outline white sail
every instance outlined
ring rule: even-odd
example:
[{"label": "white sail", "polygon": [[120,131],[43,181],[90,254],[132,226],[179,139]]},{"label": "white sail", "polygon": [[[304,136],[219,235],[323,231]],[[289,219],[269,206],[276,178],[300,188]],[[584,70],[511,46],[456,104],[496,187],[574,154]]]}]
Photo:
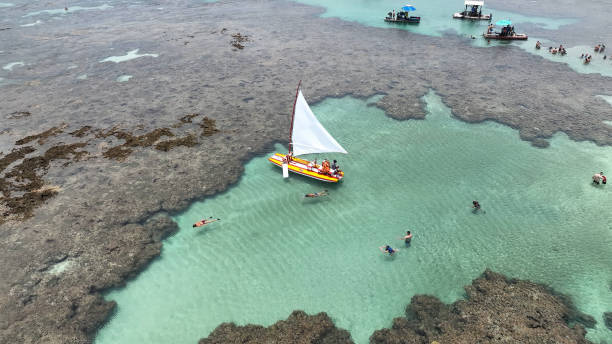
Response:
[{"label": "white sail", "polygon": [[309,107],[300,89],[296,102],[295,107],[292,136],[292,151],[294,156],[313,153],[337,152],[347,154],[348,153],[326,130],[317,119]]}]

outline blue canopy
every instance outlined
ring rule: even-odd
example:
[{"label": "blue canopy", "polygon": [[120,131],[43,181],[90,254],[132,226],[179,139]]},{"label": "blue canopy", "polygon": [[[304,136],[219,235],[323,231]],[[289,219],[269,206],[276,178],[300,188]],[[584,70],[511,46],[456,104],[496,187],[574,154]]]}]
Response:
[{"label": "blue canopy", "polygon": [[511,24],[513,23],[509,20],[501,20],[497,22],[494,24],[501,26],[513,25]]},{"label": "blue canopy", "polygon": [[401,8],[404,11],[414,11],[417,9],[413,6],[411,5],[407,5]]}]

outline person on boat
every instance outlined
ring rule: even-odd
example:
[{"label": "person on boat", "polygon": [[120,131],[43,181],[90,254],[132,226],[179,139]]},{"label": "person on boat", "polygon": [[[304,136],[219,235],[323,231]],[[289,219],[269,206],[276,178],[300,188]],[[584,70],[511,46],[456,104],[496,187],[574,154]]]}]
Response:
[{"label": "person on boat", "polygon": [[304,197],[309,198],[314,198],[324,196],[328,196],[328,190],[324,190],[322,191],[313,193],[309,193],[304,196]]},{"label": "person on boat", "polygon": [[320,173],[325,174],[330,174],[330,164],[328,160],[326,159],[322,162],[321,166],[322,164],[321,170],[320,168]]},{"label": "person on boat", "polygon": [[395,20],[396,18],[395,10],[393,10],[392,13],[392,19]]},{"label": "person on boat", "polygon": [[219,218],[215,219],[214,219],[211,217],[207,218],[209,219],[204,219],[195,223],[192,227],[194,228],[196,227],[200,227],[210,223],[215,222],[220,220]]},{"label": "person on boat", "polygon": [[391,256],[398,251],[397,249],[393,249],[391,246],[387,245],[386,246],[382,246],[378,248],[384,253],[388,253]]},{"label": "person on boat", "polygon": [[411,243],[412,235],[410,231],[408,231],[405,233],[407,234],[400,238],[400,239],[404,240],[406,247],[409,247]]},{"label": "person on boat", "polygon": [[478,201],[474,200],[473,203],[472,208],[476,209],[474,210],[479,210],[481,207]]},{"label": "person on boat", "polygon": [[333,162],[331,166],[331,173],[335,175],[336,173],[340,171],[340,169],[337,163],[337,160],[333,160]]}]

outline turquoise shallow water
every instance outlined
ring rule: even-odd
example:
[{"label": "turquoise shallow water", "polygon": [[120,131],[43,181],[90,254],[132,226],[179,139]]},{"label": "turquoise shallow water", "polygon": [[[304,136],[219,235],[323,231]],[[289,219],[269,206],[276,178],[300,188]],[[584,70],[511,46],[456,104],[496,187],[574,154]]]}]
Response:
[{"label": "turquoise shallow water", "polygon": [[[612,171],[612,148],[570,141],[563,135],[554,136],[548,149],[537,149],[520,140],[516,131],[496,123],[468,124],[455,119],[434,93],[426,95],[428,115],[425,120],[397,121],[387,118],[381,110],[355,98],[328,99],[312,108],[319,119],[351,154],[327,158],[338,158],[347,175],[342,185],[325,185],[297,175],[283,181],[280,169],[269,163],[264,155],[249,162],[239,183],[224,193],[195,204],[175,218],[181,231],[165,241],[161,257],[125,287],[106,296],[118,302],[118,311],[98,335],[95,343],[194,343],[224,321],[269,325],[288,316],[293,309],[303,309],[310,313],[328,311],[338,326],[348,329],[357,343],[366,343],[373,330],[390,326],[393,317],[401,316],[412,295],[427,292],[449,303],[463,296],[462,288],[488,267],[511,276],[543,282],[573,297],[578,307],[598,320],[597,328],[588,332],[591,340],[612,339],[612,333],[603,326],[602,312],[612,310],[612,295],[608,287],[612,279],[612,212],[608,211],[612,200],[612,188],[591,186],[589,177],[598,170]],[[377,247],[389,243],[402,249],[397,256],[390,258],[380,253]],[[190,225],[208,216],[221,217],[220,221],[196,230]],[[303,199],[303,194],[328,188],[331,196],[320,199]],[[414,232],[413,246],[405,249],[399,237],[408,229]],[[486,213],[473,214],[469,205],[477,198]]]},{"label": "turquoise shallow water", "polygon": [[[465,8],[462,1],[433,0],[408,2],[416,8],[414,15],[423,17],[418,25],[402,25],[390,24],[383,21],[386,14],[394,9],[398,11],[404,3],[393,0],[383,0],[379,1],[363,0],[338,0],[334,1],[318,0],[296,0],[297,2],[327,8],[322,17],[336,17],[344,20],[357,22],[370,26],[387,28],[392,27],[405,29],[416,33],[433,36],[440,36],[444,31],[452,30],[461,35],[468,35],[481,36],[489,24],[489,21],[474,21],[453,19],[452,15],[456,12],[460,12]],[[521,23],[532,23],[540,26],[545,29],[554,30],[563,25],[573,24],[577,21],[572,18],[552,18],[529,16],[488,8],[485,3],[484,14],[493,13],[492,23],[504,19],[511,19],[515,25],[517,32],[524,32],[520,30]]]},{"label": "turquoise shallow water", "polygon": [[[511,19],[519,33],[526,33],[531,37],[526,41],[504,42],[492,40],[488,42],[481,37],[490,23],[486,21],[474,21],[453,19],[451,14],[463,10],[463,1],[448,1],[442,0],[416,1],[408,2],[416,7],[414,14],[422,17],[421,23],[417,25],[401,25],[387,23],[383,21],[384,16],[393,9],[398,10],[403,3],[392,0],[373,1],[365,0],[338,0],[334,1],[318,0],[296,0],[297,2],[324,7],[326,10],[322,17],[335,17],[348,21],[353,21],[367,26],[404,29],[415,33],[432,36],[439,36],[446,32],[453,32],[460,36],[467,37],[474,36],[473,45],[481,47],[511,44],[515,44],[530,53],[536,54],[553,61],[565,63],[577,73],[599,73],[606,76],[612,76],[612,59],[602,60],[603,56],[609,54],[595,54],[592,46],[583,46],[569,47],[567,56],[553,55],[549,53],[547,47],[551,46],[568,45],[561,42],[552,42],[546,39],[534,37],[526,30],[522,28],[523,24],[532,24],[537,25],[547,30],[557,30],[562,26],[577,23],[575,18],[554,18],[531,16],[488,8],[485,1],[485,9],[483,13],[493,13],[492,23],[502,19]],[[579,57],[584,52],[592,54],[594,58],[590,64],[585,65]],[[543,49],[539,50],[534,49],[537,40],[543,42]],[[584,37],[585,42],[592,42],[593,37]]]}]

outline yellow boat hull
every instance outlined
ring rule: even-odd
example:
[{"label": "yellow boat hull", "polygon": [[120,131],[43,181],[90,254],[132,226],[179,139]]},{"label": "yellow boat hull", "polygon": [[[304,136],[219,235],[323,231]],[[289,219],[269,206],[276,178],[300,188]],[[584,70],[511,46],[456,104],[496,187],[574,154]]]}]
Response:
[{"label": "yellow boat hull", "polygon": [[[310,166],[309,165],[311,162],[307,160],[293,157],[288,165],[288,171],[299,174],[315,179],[326,182],[336,183],[340,181],[343,177],[343,173],[341,172],[335,175],[331,175],[320,173],[318,168]],[[278,166],[282,167],[285,154],[276,153],[267,160]]]}]

